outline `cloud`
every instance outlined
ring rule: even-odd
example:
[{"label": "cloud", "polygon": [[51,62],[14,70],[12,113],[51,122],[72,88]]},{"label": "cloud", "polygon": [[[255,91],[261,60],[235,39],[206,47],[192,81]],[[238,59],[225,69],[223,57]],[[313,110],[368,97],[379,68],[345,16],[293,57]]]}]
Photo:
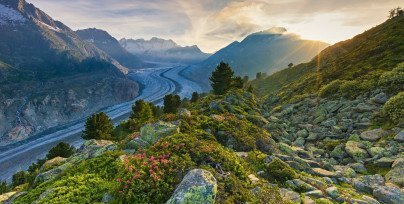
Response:
[{"label": "cloud", "polygon": [[332,43],[349,38],[384,21],[390,8],[400,6],[401,0],[269,0],[150,0],[146,1],[142,0],[27,0],[42,9],[56,19],[60,20],[74,29],[80,29],[90,27],[95,27],[106,30],[117,38],[149,38],[154,36],[172,39],[183,45],[198,44],[204,51],[213,52],[236,40],[240,40],[248,34],[276,26],[285,27],[291,32],[295,32],[304,38],[320,40]]}]

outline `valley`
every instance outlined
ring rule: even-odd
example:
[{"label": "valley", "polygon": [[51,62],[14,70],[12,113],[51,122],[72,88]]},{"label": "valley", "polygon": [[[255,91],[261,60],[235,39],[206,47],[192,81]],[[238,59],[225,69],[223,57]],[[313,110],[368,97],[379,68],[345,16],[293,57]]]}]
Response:
[{"label": "valley", "polygon": [[[178,94],[182,97],[190,97],[193,91],[203,91],[198,84],[183,77],[179,74],[186,66],[174,66],[172,67],[165,67],[146,69],[135,70],[130,73],[128,77],[142,85],[139,95],[131,101],[119,104],[102,110],[117,124],[121,121],[127,119],[129,113],[132,105],[136,100],[143,99],[160,105],[163,97],[168,94],[174,93]],[[22,170],[26,170],[30,164],[34,162],[38,159],[43,158],[50,149],[59,142],[64,141],[78,147],[82,144],[81,133],[84,128],[85,118],[63,127],[55,128],[51,131],[35,137],[29,140],[17,143],[0,148],[0,180],[8,180],[16,172]],[[17,164],[15,161],[19,161]]]}]

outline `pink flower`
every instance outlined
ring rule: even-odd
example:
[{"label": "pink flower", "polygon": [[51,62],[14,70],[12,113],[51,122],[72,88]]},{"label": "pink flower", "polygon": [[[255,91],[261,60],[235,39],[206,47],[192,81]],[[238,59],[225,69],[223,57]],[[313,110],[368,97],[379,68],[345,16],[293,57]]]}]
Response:
[{"label": "pink flower", "polygon": [[118,177],[117,182],[122,182],[122,180],[123,179],[119,178]]}]

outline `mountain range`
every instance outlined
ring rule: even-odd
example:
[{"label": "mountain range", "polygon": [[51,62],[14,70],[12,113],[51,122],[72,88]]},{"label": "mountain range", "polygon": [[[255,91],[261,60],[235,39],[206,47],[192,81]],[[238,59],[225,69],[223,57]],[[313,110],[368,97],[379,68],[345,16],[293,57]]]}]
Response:
[{"label": "mountain range", "polygon": [[139,39],[136,40],[132,39],[126,39],[124,38],[119,41],[123,48],[124,48],[131,53],[139,56],[143,59],[149,61],[161,62],[182,63],[189,64],[198,63],[204,60],[210,56],[210,54],[204,53],[195,45],[193,46],[186,46],[184,47],[179,45],[172,40],[167,40],[159,38],[154,37],[149,40]]},{"label": "mountain range", "polygon": [[146,64],[138,57],[130,53],[121,46],[118,40],[117,40],[108,33],[106,31],[94,28],[89,28],[91,29],[77,30],[76,33],[80,38],[88,42],[94,44],[98,48],[106,53],[115,59],[121,64],[126,67],[134,69],[139,68],[145,68]]},{"label": "mountain range", "polygon": [[128,69],[122,65],[116,60],[90,43],[84,41],[72,30],[61,22],[54,20],[48,15],[33,5],[23,0],[0,0],[0,76],[1,82],[0,105],[0,144],[21,140],[47,129],[85,116],[101,108],[134,98],[138,91],[138,85],[127,78]]},{"label": "mountain range", "polygon": [[267,30],[251,34],[240,42],[236,41],[230,44],[224,48],[218,51],[204,61],[189,68],[184,74],[192,78],[192,79],[202,81],[206,85],[209,83],[208,78],[211,73],[221,61],[229,63],[235,72],[236,75],[243,76],[249,76],[250,78],[254,78],[258,72],[266,73],[270,74],[286,67],[291,63],[296,64],[308,61],[329,45],[326,43],[317,41],[305,40],[294,34],[288,33],[285,28],[276,27]]}]

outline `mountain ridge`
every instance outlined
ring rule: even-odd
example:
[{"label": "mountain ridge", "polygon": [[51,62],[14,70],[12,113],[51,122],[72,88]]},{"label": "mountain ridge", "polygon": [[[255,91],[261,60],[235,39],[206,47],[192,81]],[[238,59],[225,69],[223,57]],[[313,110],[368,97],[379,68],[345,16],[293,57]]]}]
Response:
[{"label": "mountain ridge", "polygon": [[197,45],[189,46],[181,46],[172,40],[171,39],[167,40],[155,37],[153,37],[149,40],[141,39],[126,39],[124,38],[120,40],[120,44],[128,51],[133,54],[138,55],[147,60],[152,61],[156,61],[178,63],[183,63],[190,64],[197,63],[205,59],[210,55],[201,51]]}]

